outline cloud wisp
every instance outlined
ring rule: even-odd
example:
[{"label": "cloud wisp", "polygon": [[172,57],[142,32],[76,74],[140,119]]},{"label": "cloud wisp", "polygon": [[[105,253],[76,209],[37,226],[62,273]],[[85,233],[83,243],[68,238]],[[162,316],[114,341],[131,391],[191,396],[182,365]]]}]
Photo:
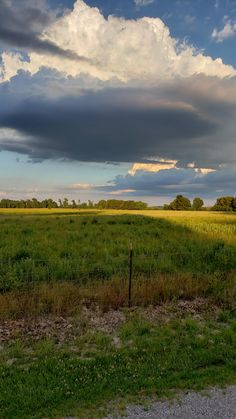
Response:
[{"label": "cloud wisp", "polygon": [[219,30],[215,28],[214,29],[211,36],[212,36],[212,39],[219,43],[224,41],[227,39],[234,37],[236,34],[236,21],[233,21],[229,19],[227,20],[226,20],[223,28]]},{"label": "cloud wisp", "polygon": [[155,0],[134,0],[135,5],[139,7],[147,6],[148,5],[154,3]]}]

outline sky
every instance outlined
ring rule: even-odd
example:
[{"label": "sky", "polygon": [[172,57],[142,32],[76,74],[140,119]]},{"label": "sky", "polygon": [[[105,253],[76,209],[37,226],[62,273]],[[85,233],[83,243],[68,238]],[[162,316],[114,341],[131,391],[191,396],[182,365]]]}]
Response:
[{"label": "sky", "polygon": [[81,201],[107,199],[128,199],[141,200],[157,206],[169,202],[179,193],[191,198],[201,196],[207,204],[213,203],[218,196],[236,194],[236,0],[11,0],[0,0],[0,198],[22,199],[35,197],[42,199],[46,197],[75,199]]}]

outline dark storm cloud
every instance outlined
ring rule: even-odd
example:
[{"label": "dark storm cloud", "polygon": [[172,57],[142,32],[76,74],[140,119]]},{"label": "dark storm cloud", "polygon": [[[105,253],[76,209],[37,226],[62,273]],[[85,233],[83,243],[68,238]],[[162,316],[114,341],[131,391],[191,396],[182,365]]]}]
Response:
[{"label": "dark storm cloud", "polygon": [[35,1],[35,6],[29,1],[12,2],[7,0],[0,0],[0,43],[9,45],[19,49],[24,49],[28,51],[34,51],[41,53],[60,56],[75,60],[81,60],[88,61],[85,57],[81,57],[69,50],[65,50],[61,48],[54,43],[48,40],[44,40],[40,39],[40,34],[46,26],[52,22],[57,17],[45,6],[43,1]]},{"label": "dark storm cloud", "polygon": [[[27,136],[22,142],[1,141],[1,148],[6,150],[27,151],[28,156],[33,159],[64,158],[82,161],[93,161],[102,162],[106,161],[125,162],[144,161],[158,156],[189,161],[190,149],[196,152],[204,143],[204,138],[214,134],[218,128],[217,124],[193,109],[178,106],[159,103],[151,106],[146,101],[144,91],[114,90],[110,90],[102,92],[84,95],[79,98],[64,98],[56,101],[42,100],[26,101],[16,108],[10,110],[0,117],[0,126],[7,128],[12,128]],[[158,93],[153,93],[153,100]]]},{"label": "dark storm cloud", "polygon": [[[13,128],[22,134],[22,139],[7,138],[0,133],[0,149],[15,151],[27,155],[34,161],[49,159],[68,159],[80,161],[115,162],[144,162],[162,158],[178,160],[178,167],[186,167],[188,163],[195,162],[195,167],[218,168],[219,164],[236,164],[236,158],[236,78],[221,80],[213,77],[195,76],[183,81],[180,80],[153,88],[126,87],[107,88],[85,77],[76,79],[64,79],[59,73],[44,70],[33,76],[23,72],[7,83],[0,84],[0,97],[5,106],[0,108],[0,127]],[[87,85],[101,90],[88,93],[84,90]]]}]

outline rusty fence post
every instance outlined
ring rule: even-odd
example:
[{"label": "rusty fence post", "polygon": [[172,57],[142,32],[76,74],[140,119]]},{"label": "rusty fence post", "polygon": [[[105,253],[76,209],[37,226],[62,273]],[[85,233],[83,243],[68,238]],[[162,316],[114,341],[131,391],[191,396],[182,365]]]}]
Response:
[{"label": "rusty fence post", "polygon": [[128,298],[128,305],[129,309],[131,307],[132,289],[132,280],[133,262],[133,251],[132,242],[130,242],[129,257],[129,281]]}]

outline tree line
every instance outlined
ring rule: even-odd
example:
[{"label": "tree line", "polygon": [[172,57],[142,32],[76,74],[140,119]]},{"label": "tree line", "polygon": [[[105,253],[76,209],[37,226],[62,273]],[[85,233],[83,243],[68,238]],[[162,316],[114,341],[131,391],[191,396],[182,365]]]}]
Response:
[{"label": "tree line", "polygon": [[[0,208],[46,208],[50,209],[55,208],[65,208],[80,209],[105,209],[136,210],[155,209],[158,207],[148,207],[147,203],[141,201],[112,199],[108,200],[101,200],[96,203],[90,200],[86,202],[71,200],[70,202],[68,198],[60,199],[56,201],[50,198],[40,201],[35,198],[24,200],[14,200],[5,198],[5,199],[0,200]],[[204,201],[199,197],[194,198],[192,202],[186,197],[182,195],[177,195],[175,199],[169,204],[164,204],[163,209],[168,210],[192,210],[197,211],[209,209],[215,211],[236,211],[236,197],[232,196],[226,196],[217,198],[216,202],[212,207],[208,208],[204,207]],[[158,209],[162,209],[160,206]]]},{"label": "tree line", "polygon": [[182,195],[177,195],[175,199],[169,204],[165,204],[163,207],[163,209],[168,210],[193,210],[198,211],[203,209],[204,205],[204,201],[199,197],[194,198],[192,204],[191,202],[188,198]]},{"label": "tree line", "polygon": [[236,211],[236,197],[230,196],[224,196],[226,197],[221,197],[217,199],[215,204],[212,208],[212,210],[217,211]]},{"label": "tree line", "polygon": [[118,200],[114,199],[108,200],[101,200],[96,203],[90,200],[87,202],[83,202],[72,200],[70,202],[68,198],[60,199],[59,198],[58,202],[50,198],[40,201],[35,198],[24,200],[20,200],[4,199],[0,200],[0,208],[46,208],[50,209],[55,208],[90,209],[127,209],[142,210],[147,209],[148,205],[142,201],[124,200]]},{"label": "tree line", "polygon": [[205,208],[204,205],[204,201],[200,198],[198,197],[194,198],[192,204],[191,202],[188,198],[182,195],[177,195],[175,199],[168,205],[166,204],[163,208],[167,210],[195,210],[197,211],[206,209],[214,211],[225,211],[229,212],[236,211],[236,197],[230,196],[226,196],[217,198],[216,202],[213,206],[209,208]]}]

